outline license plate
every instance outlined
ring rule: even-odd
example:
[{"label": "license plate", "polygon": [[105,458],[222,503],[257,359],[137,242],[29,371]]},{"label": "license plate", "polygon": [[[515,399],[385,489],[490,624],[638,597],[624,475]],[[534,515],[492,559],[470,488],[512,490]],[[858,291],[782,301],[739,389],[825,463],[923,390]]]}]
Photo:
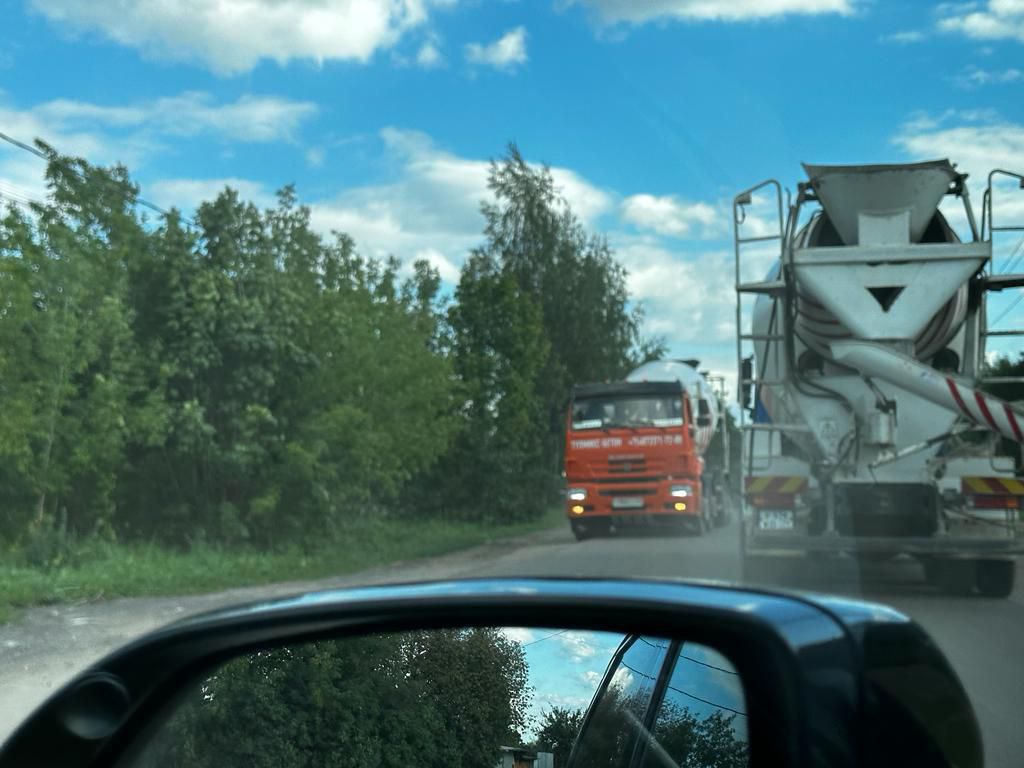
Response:
[{"label": "license plate", "polygon": [[758,528],[761,530],[792,530],[794,526],[793,516],[793,512],[789,510],[760,510],[758,517]]},{"label": "license plate", "polygon": [[612,507],[616,509],[640,509],[644,507],[644,499],[641,497],[614,497],[612,500]]}]

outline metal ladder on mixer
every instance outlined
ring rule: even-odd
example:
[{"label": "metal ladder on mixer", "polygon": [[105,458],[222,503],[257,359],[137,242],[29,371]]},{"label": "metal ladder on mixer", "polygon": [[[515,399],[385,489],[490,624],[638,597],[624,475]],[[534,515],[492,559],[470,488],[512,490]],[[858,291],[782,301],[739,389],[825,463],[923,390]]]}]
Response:
[{"label": "metal ladder on mixer", "polygon": [[[1019,233],[1021,238],[1014,250],[1005,260],[1006,264],[997,264],[994,255],[980,279],[985,292],[984,299],[986,303],[991,293],[1024,288],[1024,272],[1019,271],[1011,272],[1017,261],[1024,267],[1024,224],[994,225],[995,189],[993,182],[1000,177],[1013,180],[1024,191],[1024,175],[1000,169],[989,172],[982,208],[981,239],[994,239],[995,233]],[[1011,338],[1024,339],[1024,328],[990,329],[987,324],[980,331],[983,342],[993,338]],[[1000,376],[988,375],[979,371],[978,382],[983,385],[1024,384],[1024,376]],[[1024,299],[1024,292],[1020,293],[1013,306]],[[1024,342],[1018,350],[1024,352]],[[996,325],[1002,317],[996,319]]]},{"label": "metal ladder on mixer", "polygon": [[[757,414],[764,387],[786,384],[784,376],[787,366],[785,346],[791,317],[788,305],[793,296],[793,291],[787,280],[786,260],[787,220],[785,212],[790,207],[788,190],[786,194],[787,202],[784,208],[782,186],[776,179],[768,179],[740,193],[733,200],[733,217],[735,261],[737,389],[737,399],[742,412],[746,413],[749,401]],[[806,426],[760,422],[748,423],[746,417],[740,427],[745,434],[744,474],[769,471],[773,457],[781,456],[781,435],[787,432],[808,431]],[[778,260],[779,272],[762,280],[746,281],[743,266],[744,252],[752,247],[777,242],[779,246]],[[742,229],[747,220],[747,208],[753,205],[758,194],[766,192],[775,200],[777,230],[773,233],[743,236]],[[782,310],[774,319],[766,333],[755,333],[744,325],[744,309],[754,310],[752,300],[760,296],[781,300]],[[768,379],[759,374],[752,347],[763,343],[774,367],[776,377]],[[754,450],[755,441],[768,447],[764,452]],[[759,452],[763,458],[760,463],[755,463],[755,457]]]}]

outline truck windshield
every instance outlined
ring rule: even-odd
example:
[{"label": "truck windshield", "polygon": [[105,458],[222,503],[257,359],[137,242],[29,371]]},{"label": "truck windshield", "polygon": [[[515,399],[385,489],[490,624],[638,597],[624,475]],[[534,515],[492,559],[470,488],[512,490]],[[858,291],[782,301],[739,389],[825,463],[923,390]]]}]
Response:
[{"label": "truck windshield", "polygon": [[624,395],[578,398],[574,401],[572,415],[572,430],[598,429],[618,426],[622,427],[651,426],[662,427],[679,426],[683,425],[682,404],[680,397],[668,395]]}]

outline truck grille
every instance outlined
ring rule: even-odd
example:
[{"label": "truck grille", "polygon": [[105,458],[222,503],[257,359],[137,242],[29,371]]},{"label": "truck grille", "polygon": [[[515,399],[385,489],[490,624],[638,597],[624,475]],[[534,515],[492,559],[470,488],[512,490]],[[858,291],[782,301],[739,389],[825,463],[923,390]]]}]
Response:
[{"label": "truck grille", "polygon": [[624,455],[620,456],[610,456],[608,460],[608,474],[629,474],[642,473],[647,470],[647,463],[644,455]]}]

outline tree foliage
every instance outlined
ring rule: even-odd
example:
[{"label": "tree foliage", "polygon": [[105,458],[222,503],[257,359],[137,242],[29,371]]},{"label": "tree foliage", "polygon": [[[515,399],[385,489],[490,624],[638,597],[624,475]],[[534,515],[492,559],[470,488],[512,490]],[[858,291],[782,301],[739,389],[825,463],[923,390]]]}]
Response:
[{"label": "tree foliage", "polygon": [[553,753],[553,765],[557,768],[564,768],[567,764],[573,746],[581,728],[585,713],[582,709],[555,706],[544,713],[536,730],[534,745],[537,750]]},{"label": "tree foliage", "polygon": [[190,689],[172,716],[152,737],[135,764],[200,768],[303,768],[307,766],[400,768],[429,761],[454,768],[496,765],[500,745],[518,742],[530,696],[527,665],[521,647],[494,629],[437,630],[317,642],[260,652],[234,660]]},{"label": "tree foliage", "polygon": [[227,189],[185,221],[176,211],[154,222],[137,213],[137,190],[123,167],[98,168],[40,145],[48,157],[48,202],[26,211],[10,207],[0,217],[0,500],[0,536],[19,542],[51,532],[160,540],[182,546],[199,541],[262,546],[344,534],[345,522],[355,516],[440,512],[476,519],[539,515],[556,482],[562,405],[572,381],[615,377],[626,369],[637,345],[638,313],[629,310],[624,275],[604,241],[587,234],[557,194],[549,171],[528,166],[514,147],[489,173],[495,201],[484,205],[484,244],[468,257],[453,295],[445,295],[438,272],[422,261],[405,268],[395,260],[365,259],[347,234],[321,235],[289,186],[281,190],[275,206],[262,210]]},{"label": "tree foliage", "polygon": [[603,238],[588,234],[559,192],[549,168],[528,165],[515,145],[510,145],[505,156],[490,165],[488,184],[494,201],[482,204],[485,241],[464,264],[450,316],[456,372],[462,385],[460,411],[462,430],[444,467],[445,497],[485,505],[486,513],[505,519],[538,515],[555,494],[568,392],[572,384],[621,378],[639,361],[657,354],[661,345],[640,339],[640,308],[630,309],[625,272]]}]

